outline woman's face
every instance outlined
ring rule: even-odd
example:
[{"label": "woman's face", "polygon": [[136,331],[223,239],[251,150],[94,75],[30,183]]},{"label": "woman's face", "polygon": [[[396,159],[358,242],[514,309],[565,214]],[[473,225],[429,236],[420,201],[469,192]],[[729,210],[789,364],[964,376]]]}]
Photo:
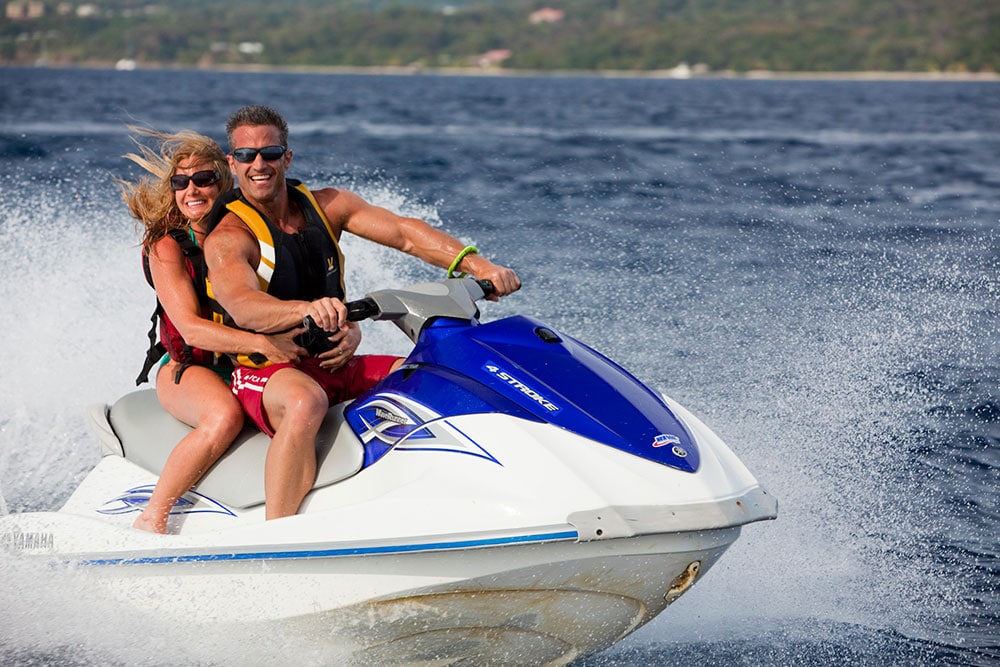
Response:
[{"label": "woman's face", "polygon": [[[209,212],[220,193],[219,179],[213,174],[214,166],[210,160],[198,157],[191,157],[180,161],[171,179],[171,185],[174,190],[175,200],[182,215],[189,220],[198,220]],[[181,185],[185,186],[178,189]]]}]

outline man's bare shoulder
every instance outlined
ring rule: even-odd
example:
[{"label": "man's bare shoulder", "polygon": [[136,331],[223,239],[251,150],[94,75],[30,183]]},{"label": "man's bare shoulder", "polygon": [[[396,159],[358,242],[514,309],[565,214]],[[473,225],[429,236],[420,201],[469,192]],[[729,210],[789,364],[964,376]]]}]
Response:
[{"label": "man's bare shoulder", "polygon": [[366,205],[364,200],[353,192],[343,189],[329,187],[311,191],[314,197],[332,224],[339,228],[354,214]]},{"label": "man's bare shoulder", "polygon": [[323,187],[325,188],[312,189],[311,192],[321,207],[325,209],[329,206],[334,205],[338,200],[343,201],[345,194],[350,194],[345,190],[332,187]]},{"label": "man's bare shoulder", "polygon": [[243,233],[252,234],[249,228],[246,224],[239,216],[234,213],[227,213],[212,230],[208,237],[217,235],[222,236],[234,233]]},{"label": "man's bare shoulder", "polygon": [[253,233],[240,217],[230,212],[215,226],[206,238],[205,244],[207,249],[229,248],[235,247],[257,247],[256,239]]}]

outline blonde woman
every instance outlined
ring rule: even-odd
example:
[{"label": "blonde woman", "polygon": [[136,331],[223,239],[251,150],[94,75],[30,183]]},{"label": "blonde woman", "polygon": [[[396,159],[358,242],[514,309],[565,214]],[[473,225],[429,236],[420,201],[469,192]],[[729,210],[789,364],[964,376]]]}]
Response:
[{"label": "blonde woman", "polygon": [[[131,131],[160,143],[156,151],[133,137],[140,152],[124,156],[150,173],[135,182],[119,181],[124,200],[143,229],[143,260],[147,279],[155,290],[158,302],[154,322],[159,319],[159,343],[152,346],[138,384],[144,381],[151,367],[159,361],[155,386],[160,403],[171,415],[195,429],[173,448],[146,508],[132,525],[138,529],[156,533],[167,533],[169,515],[177,499],[187,492],[226,450],[243,427],[244,413],[228,385],[233,367],[226,354],[259,354],[276,363],[294,362],[307,352],[291,340],[302,329],[268,335],[235,329],[213,321],[207,299],[205,263],[201,253],[207,217],[220,194],[234,187],[225,152],[211,139],[188,130],[170,134],[132,127]],[[360,342],[360,333],[349,342],[355,349]],[[150,332],[151,343],[156,333]]]}]

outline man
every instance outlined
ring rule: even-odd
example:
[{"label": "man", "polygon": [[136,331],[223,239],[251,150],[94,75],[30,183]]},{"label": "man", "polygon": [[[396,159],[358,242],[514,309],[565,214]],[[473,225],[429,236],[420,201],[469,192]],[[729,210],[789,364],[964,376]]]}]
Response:
[{"label": "man", "polygon": [[316,473],[315,438],[330,404],[358,396],[402,363],[399,358],[373,355],[353,356],[360,342],[360,328],[346,320],[340,235],[346,231],[415,256],[437,266],[459,270],[493,282],[498,296],[508,295],[521,287],[515,271],[492,263],[451,236],[418,219],[403,217],[371,204],[352,192],[333,188],[310,191],[296,181],[286,181],[285,174],[292,161],[287,124],[281,115],[271,108],[256,105],[239,108],[227,122],[230,164],[240,188],[227,201],[204,245],[213,296],[237,326],[266,334],[300,327],[306,315],[331,335],[332,349],[319,355],[305,356],[296,363],[272,364],[257,369],[249,360],[233,374],[233,389],[251,419],[272,438],[265,465],[266,519],[294,515],[314,482]]}]

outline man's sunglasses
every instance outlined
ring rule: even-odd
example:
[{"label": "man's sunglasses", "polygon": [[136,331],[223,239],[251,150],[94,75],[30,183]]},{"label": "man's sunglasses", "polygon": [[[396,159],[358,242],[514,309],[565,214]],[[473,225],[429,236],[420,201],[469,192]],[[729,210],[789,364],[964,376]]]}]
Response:
[{"label": "man's sunglasses", "polygon": [[217,183],[221,177],[218,171],[212,170],[203,170],[190,175],[178,174],[171,177],[170,182],[171,186],[174,191],[181,191],[186,190],[190,182],[194,182],[195,186],[200,187],[206,187]]},{"label": "man's sunglasses", "polygon": [[280,159],[285,153],[287,149],[285,146],[275,145],[261,148],[239,148],[232,151],[233,158],[238,162],[243,163],[251,163],[255,161],[258,154],[266,161],[274,161]]}]

